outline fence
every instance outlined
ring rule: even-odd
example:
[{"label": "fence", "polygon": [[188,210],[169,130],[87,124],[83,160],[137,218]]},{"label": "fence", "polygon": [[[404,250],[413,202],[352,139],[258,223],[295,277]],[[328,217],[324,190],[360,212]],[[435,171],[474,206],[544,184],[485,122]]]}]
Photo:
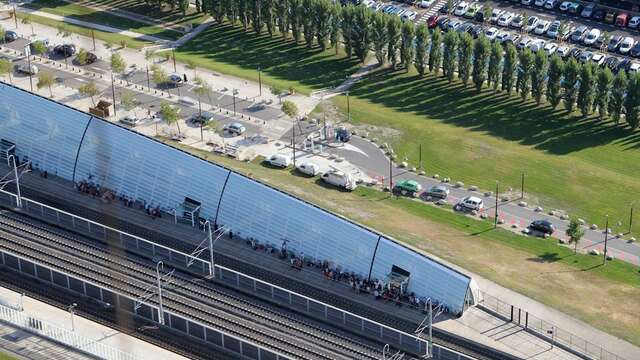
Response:
[{"label": "fence", "polygon": [[33,317],[14,309],[0,305],[0,320],[7,322],[23,329],[50,339],[56,342],[66,345],[102,359],[112,360],[137,360],[138,358],[133,355],[81,336],[74,332],[67,330]]},{"label": "fence", "polygon": [[502,301],[482,291],[481,293],[479,306],[483,307],[523,327],[525,330],[543,338],[551,343],[562,347],[583,357],[596,360],[625,360],[625,359],[604,349],[602,346],[591,343],[590,342],[532,314],[527,311]]}]

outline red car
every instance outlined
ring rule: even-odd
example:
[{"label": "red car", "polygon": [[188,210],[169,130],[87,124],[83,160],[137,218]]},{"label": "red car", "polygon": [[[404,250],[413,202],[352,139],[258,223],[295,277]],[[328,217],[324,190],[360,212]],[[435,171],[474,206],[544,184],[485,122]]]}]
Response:
[{"label": "red car", "polygon": [[436,27],[437,25],[437,20],[439,19],[439,15],[436,14],[431,16],[427,19],[428,28],[432,29]]}]

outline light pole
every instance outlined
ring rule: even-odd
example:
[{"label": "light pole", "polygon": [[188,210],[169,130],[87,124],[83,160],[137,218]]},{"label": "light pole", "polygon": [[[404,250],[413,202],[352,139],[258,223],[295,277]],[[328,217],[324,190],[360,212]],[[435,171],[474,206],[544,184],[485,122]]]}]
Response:
[{"label": "light pole", "polygon": [[521,199],[524,199],[524,190],[525,178],[525,174],[526,173],[522,172],[521,177]]},{"label": "light pole", "polygon": [[262,68],[258,67],[258,72],[259,88],[259,95],[261,98],[262,94],[262,90],[261,75],[261,69]]},{"label": "light pole", "polygon": [[494,224],[494,228],[497,228],[498,220],[498,206],[499,188],[499,183],[500,182],[496,181],[496,185],[495,204],[495,213]]},{"label": "light pole", "polygon": [[72,331],[75,332],[75,326],[74,315],[75,311],[74,311],[77,306],[77,303],[74,303],[68,306],[68,310],[70,314],[71,321]]},{"label": "light pole", "polygon": [[232,89],[233,99],[233,113],[235,117],[236,115],[236,97],[237,89]]},{"label": "light pole", "polygon": [[294,123],[292,129],[292,139],[293,157],[293,163],[294,169],[296,166],[296,148],[295,135],[295,131],[297,116],[294,120]]},{"label": "light pole", "polygon": [[149,91],[150,93],[150,80],[149,67],[147,64],[146,68],[147,82],[147,83]]},{"label": "light pole", "polygon": [[606,265],[607,251],[608,240],[609,226],[609,219],[608,215],[606,215],[605,234],[604,244],[603,259],[603,266]]},{"label": "light pole", "polygon": [[30,83],[30,88],[31,92],[33,92],[33,88],[32,73],[31,61],[29,52],[27,52],[28,67],[28,71]]},{"label": "light pole", "polygon": [[20,183],[19,176],[17,166],[16,159],[14,155],[10,155],[9,158],[13,166],[15,179],[16,179],[16,204],[18,208],[22,208],[21,197]]},{"label": "light pole", "polygon": [[93,44],[93,51],[96,51],[95,34],[93,28],[91,31],[92,42]]},{"label": "light pole", "polygon": [[164,316],[162,300],[162,290],[161,283],[160,270],[161,266],[163,269],[163,261],[158,261],[157,265],[156,266],[157,284],[158,288],[158,314],[159,322],[162,326],[163,325],[165,324],[164,320]]},{"label": "light pole", "polygon": [[115,88],[114,81],[113,72],[111,72],[111,82],[112,94],[114,113],[114,118],[118,119],[117,118],[116,107],[116,101]]},{"label": "light pole", "polygon": [[15,24],[16,29],[18,29],[17,11],[15,3],[13,6],[13,12]]},{"label": "light pole", "polygon": [[350,122],[351,121],[350,110],[349,92],[350,91],[346,91],[347,108],[348,114],[348,122]]},{"label": "light pole", "polygon": [[632,202],[630,209],[630,213],[629,226],[628,233],[630,234],[632,230],[633,214],[633,204]]},{"label": "light pole", "polygon": [[172,49],[172,56],[173,62],[174,72],[177,72],[176,61],[175,53],[175,49],[176,48]]}]

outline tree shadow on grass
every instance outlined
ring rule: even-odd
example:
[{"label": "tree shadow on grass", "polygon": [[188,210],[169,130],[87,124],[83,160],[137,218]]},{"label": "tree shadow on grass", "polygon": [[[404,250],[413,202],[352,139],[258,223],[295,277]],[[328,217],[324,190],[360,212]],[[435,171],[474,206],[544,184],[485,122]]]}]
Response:
[{"label": "tree shadow on grass", "polygon": [[575,114],[569,114],[562,108],[562,104],[555,110],[547,105],[538,106],[533,100],[524,101],[515,93],[510,96],[502,92],[495,93],[489,89],[484,89],[479,94],[471,84],[465,88],[458,80],[450,84],[445,78],[429,75],[423,78],[418,76],[390,69],[379,69],[363,81],[357,84],[352,91],[353,95],[398,111],[409,112],[426,117],[424,121],[435,120],[516,142],[555,154],[563,155],[591,147],[618,142],[632,148],[640,147],[640,136],[622,125],[617,125],[610,121],[600,121],[595,114],[585,117]]},{"label": "tree shadow on grass", "polygon": [[558,253],[554,252],[546,252],[535,257],[534,257],[526,259],[529,261],[541,263],[551,263],[556,262],[563,259],[563,257],[560,257]]}]

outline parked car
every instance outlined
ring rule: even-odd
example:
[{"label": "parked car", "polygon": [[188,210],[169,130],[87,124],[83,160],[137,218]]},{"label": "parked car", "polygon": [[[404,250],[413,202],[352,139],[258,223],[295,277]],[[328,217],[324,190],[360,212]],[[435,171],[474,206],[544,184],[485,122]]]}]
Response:
[{"label": "parked car", "polygon": [[480,211],[484,208],[483,200],[477,197],[473,196],[467,196],[460,201],[457,206],[459,210]]},{"label": "parked car", "polygon": [[476,24],[472,26],[468,31],[472,36],[475,40],[476,39],[483,33],[483,27],[479,25]]},{"label": "parked car", "polygon": [[538,17],[534,16],[532,16],[527,19],[527,24],[524,24],[524,31],[529,32],[533,31],[536,27],[539,22],[540,21]]},{"label": "parked car", "polygon": [[585,45],[590,46],[596,43],[597,39],[601,36],[601,32],[598,28],[593,28],[585,36],[583,41]]},{"label": "parked car", "polygon": [[267,158],[265,161],[269,164],[276,167],[282,168],[286,168],[292,164],[292,160],[291,159],[288,155],[278,154],[274,154]]},{"label": "parked car", "polygon": [[605,55],[601,53],[594,53],[590,61],[601,67],[605,66],[604,65],[605,59]]},{"label": "parked car", "polygon": [[565,1],[560,4],[559,9],[562,12],[567,12],[569,8],[572,4],[573,3],[569,1]]},{"label": "parked car", "polygon": [[625,71],[629,71],[628,70],[632,64],[631,59],[629,58],[623,58],[618,64],[618,65],[615,72],[617,73],[618,72],[621,70]]},{"label": "parked car", "polygon": [[550,221],[546,220],[535,220],[529,225],[529,229],[550,235],[555,231],[555,229],[553,225]]},{"label": "parked car", "polygon": [[468,19],[473,19],[478,11],[480,10],[480,5],[476,3],[469,5],[463,16],[464,17]]},{"label": "parked car", "polygon": [[510,34],[502,41],[502,45],[506,47],[509,44],[511,44],[515,46],[519,41],[521,37],[519,34],[512,33],[508,33]]},{"label": "parked car", "polygon": [[306,175],[313,176],[311,177],[318,175],[320,171],[320,166],[315,163],[307,161],[304,161],[297,164],[296,169],[300,172]]},{"label": "parked car", "polygon": [[338,127],[335,132],[335,139],[340,142],[347,142],[351,139],[352,135],[351,133],[347,128],[343,127]]},{"label": "parked car", "polygon": [[186,121],[193,124],[195,125],[202,126],[203,126],[214,120],[214,115],[211,113],[206,112],[202,112],[202,114],[196,114],[191,117]]},{"label": "parked car", "polygon": [[631,49],[635,44],[635,40],[631,37],[624,37],[620,44],[618,51],[621,54],[625,55],[629,53]]},{"label": "parked car", "polygon": [[629,28],[636,29],[640,24],[640,16],[633,16],[629,21],[627,25]]},{"label": "parked car", "polygon": [[434,0],[423,0],[421,1],[420,2],[420,7],[423,8],[427,8],[431,7],[431,5],[436,1]]},{"label": "parked car", "polygon": [[542,35],[546,33],[548,30],[551,24],[550,21],[542,20],[540,21],[539,21],[534,30],[534,33],[538,35]]},{"label": "parked car", "polygon": [[414,21],[417,16],[417,13],[412,11],[406,11],[406,12],[402,14],[401,19],[403,21]]},{"label": "parked car", "polygon": [[636,42],[636,43],[631,49],[628,54],[632,57],[636,58],[640,57],[640,42]]},{"label": "parked car", "polygon": [[504,27],[508,27],[514,18],[514,14],[509,12],[508,12],[501,15],[498,20],[498,25]]},{"label": "parked car", "polygon": [[7,31],[5,32],[4,41],[7,42],[12,42],[18,39],[19,37],[17,33],[13,31]]},{"label": "parked car", "polygon": [[484,23],[485,21],[485,16],[484,9],[479,9],[476,13],[473,19],[477,22],[480,23]]},{"label": "parked car", "polygon": [[495,40],[499,32],[498,28],[492,27],[485,31],[485,36],[486,36],[488,40],[493,41]]},{"label": "parked car", "polygon": [[237,122],[233,122],[225,126],[223,130],[232,135],[240,135],[245,134],[246,130],[245,126]]},{"label": "parked car", "polygon": [[582,63],[584,64],[588,62],[592,59],[593,55],[593,53],[589,51],[582,51],[578,57],[578,60]]},{"label": "parked car", "polygon": [[173,73],[168,76],[167,80],[167,84],[173,87],[179,87],[184,85],[184,80],[182,76],[176,73]]},{"label": "parked car", "polygon": [[514,17],[509,25],[510,27],[518,29],[521,29],[523,26],[524,17],[520,14],[519,14]]},{"label": "parked car", "polygon": [[619,48],[622,41],[623,37],[619,35],[614,35],[609,39],[609,43],[607,45],[607,51],[612,52],[616,52]]},{"label": "parked car", "polygon": [[497,23],[499,19],[505,12],[504,10],[497,9],[493,9],[492,12],[489,22],[492,24],[497,24]]},{"label": "parked car", "polygon": [[447,26],[449,32],[450,31],[454,31],[460,26],[464,23],[463,22],[462,20],[454,19],[450,21]]},{"label": "parked car", "polygon": [[502,30],[504,31],[501,31],[496,35],[495,40],[496,41],[499,43],[504,43],[506,39],[510,36],[510,33],[506,31]]},{"label": "parked car", "polygon": [[527,6],[528,6],[532,5],[533,1],[534,0],[521,0],[521,4]]},{"label": "parked car", "polygon": [[620,62],[617,57],[613,56],[606,58],[604,65],[609,68],[612,72],[617,70],[618,66]]},{"label": "parked car", "polygon": [[557,52],[558,46],[556,43],[552,42],[545,43],[544,50],[547,54],[549,56],[550,56]]},{"label": "parked car", "polygon": [[635,73],[633,74],[640,72],[640,64],[634,62],[633,64],[632,62],[627,71],[630,73]]},{"label": "parked car", "polygon": [[547,0],[544,5],[545,8],[551,10],[552,10],[559,6],[558,5],[560,0]]},{"label": "parked car", "polygon": [[628,25],[630,18],[630,16],[626,13],[621,13],[617,15],[615,22],[615,26],[621,27],[625,27]]},{"label": "parked car", "polygon": [[533,53],[537,52],[545,47],[545,40],[541,39],[534,39],[528,46],[528,47]]},{"label": "parked car", "polygon": [[575,43],[579,43],[583,41],[583,40],[586,36],[588,29],[586,26],[582,25],[576,28],[571,35],[570,40],[571,42]]},{"label": "parked car", "polygon": [[607,11],[605,16],[604,18],[604,22],[609,24],[613,24],[615,21],[616,17],[616,13],[614,11],[608,10],[610,11]]},{"label": "parked car", "polygon": [[435,185],[430,188],[421,194],[421,198],[425,199],[426,201],[427,197],[428,197],[440,199],[446,199],[449,194],[450,191],[448,187],[443,185]]},{"label": "parked car", "polygon": [[581,13],[583,8],[583,5],[579,3],[572,3],[567,10],[568,13],[572,15],[577,15]]},{"label": "parked car", "polygon": [[441,17],[436,21],[436,25],[441,29],[439,30],[444,31],[446,32],[448,29],[448,25],[450,21],[451,20],[447,17]]},{"label": "parked car", "polygon": [[122,123],[129,126],[134,127],[139,124],[141,123],[142,119],[132,115],[128,115],[118,120]]},{"label": "parked car", "polygon": [[356,182],[350,175],[338,170],[331,170],[322,175],[321,178],[323,181],[331,185],[350,191],[354,190],[357,186]]},{"label": "parked car", "polygon": [[574,59],[579,60],[580,56],[581,56],[583,51],[579,48],[577,47],[570,49],[570,54]]},{"label": "parked car", "polygon": [[434,28],[438,25],[439,16],[440,15],[436,14],[431,16],[427,19],[427,25],[429,29],[433,29]]},{"label": "parked car", "polygon": [[19,64],[15,66],[15,72],[30,75],[37,75],[39,71],[38,66],[34,65],[29,66],[28,64]]},{"label": "parked car", "polygon": [[543,7],[545,5],[546,1],[547,0],[535,0],[534,5],[538,7]]},{"label": "parked car", "polygon": [[467,2],[463,1],[462,1],[455,7],[454,14],[454,15],[459,16],[463,16],[466,12],[469,7],[469,5]]},{"label": "parked car", "polygon": [[563,45],[564,46],[559,46],[556,51],[557,54],[564,60],[568,59],[571,53],[571,50],[569,46]]},{"label": "parked car", "polygon": [[595,4],[594,3],[590,3],[586,5],[580,14],[581,17],[585,18],[589,18],[591,17],[593,13],[595,8]]},{"label": "parked car", "polygon": [[606,15],[606,13],[604,9],[596,8],[593,13],[592,18],[593,20],[600,21],[604,21],[604,19]]},{"label": "parked car", "polygon": [[410,196],[413,197],[417,196],[420,191],[422,190],[422,186],[417,181],[411,180],[400,180],[393,186],[392,193],[396,195]]},{"label": "parked car", "polygon": [[464,22],[464,23],[457,27],[455,30],[460,33],[468,32],[468,31],[473,25],[473,23],[469,22]]},{"label": "parked car", "polygon": [[62,56],[66,58],[72,56],[76,53],[76,49],[75,45],[71,44],[61,44],[63,45],[59,45],[55,46],[53,50],[54,54]]}]

